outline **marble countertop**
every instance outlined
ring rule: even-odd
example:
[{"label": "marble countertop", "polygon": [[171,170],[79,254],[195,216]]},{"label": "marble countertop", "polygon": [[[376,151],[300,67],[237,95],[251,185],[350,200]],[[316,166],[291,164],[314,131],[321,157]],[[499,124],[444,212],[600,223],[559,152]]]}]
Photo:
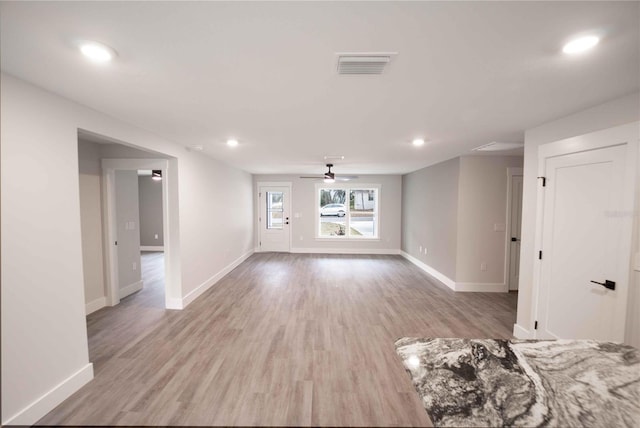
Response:
[{"label": "marble countertop", "polygon": [[640,353],[633,347],[613,343],[584,340],[531,341],[519,340],[422,338],[401,338],[396,343],[396,348],[433,423],[437,426],[536,426],[640,427]]}]

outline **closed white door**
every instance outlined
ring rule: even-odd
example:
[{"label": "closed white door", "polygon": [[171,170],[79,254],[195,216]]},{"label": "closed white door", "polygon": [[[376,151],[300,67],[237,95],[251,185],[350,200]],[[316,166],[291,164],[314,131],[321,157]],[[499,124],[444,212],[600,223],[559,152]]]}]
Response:
[{"label": "closed white door", "polygon": [[540,159],[544,164],[545,185],[542,189],[543,208],[539,282],[537,338],[592,339],[614,341],[622,341],[624,337],[629,273],[631,224],[629,212],[625,215],[629,200],[629,190],[633,180],[626,157],[631,154],[628,144],[608,147]]},{"label": "closed white door", "polygon": [[290,252],[290,188],[283,186],[261,186],[259,189],[259,210],[260,240],[259,245],[260,251],[271,252]]},{"label": "closed white door", "polygon": [[509,266],[509,290],[518,290],[520,259],[521,235],[522,203],[523,175],[513,175],[511,178],[511,188],[510,225],[510,242],[509,255],[510,259]]}]

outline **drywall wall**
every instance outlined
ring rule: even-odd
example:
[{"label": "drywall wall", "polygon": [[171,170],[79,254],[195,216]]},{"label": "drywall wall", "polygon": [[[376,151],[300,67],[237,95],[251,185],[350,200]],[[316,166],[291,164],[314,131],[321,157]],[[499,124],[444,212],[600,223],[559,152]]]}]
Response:
[{"label": "drywall wall", "polygon": [[142,247],[149,246],[163,246],[162,195],[162,182],[154,180],[149,176],[138,176],[139,203],[140,223],[140,244]]},{"label": "drywall wall", "polygon": [[638,152],[638,175],[637,179],[636,200],[634,227],[634,244],[633,271],[631,277],[629,293],[629,301],[627,317],[627,328],[625,342],[639,349],[640,349],[640,149]]},{"label": "drywall wall", "polygon": [[[379,197],[379,239],[364,240],[316,239],[316,209],[318,205],[316,198],[315,188],[317,181],[308,179],[301,179],[296,175],[255,175],[254,180],[255,191],[253,200],[257,202],[257,182],[292,182],[292,197],[291,215],[292,252],[349,252],[390,253],[397,254],[400,248],[401,234],[401,193],[402,181],[400,175],[361,175],[358,179],[350,181],[349,186],[359,183],[368,184],[380,184]],[[256,219],[255,227],[256,233],[255,238],[256,248],[258,245],[258,234],[259,228]]]},{"label": "drywall wall", "polygon": [[137,171],[116,170],[115,174],[116,226],[117,235],[118,283],[120,290],[120,298],[125,297],[141,288],[140,250],[138,179]]},{"label": "drywall wall", "polygon": [[[402,181],[402,250],[406,253],[422,262],[451,279],[455,281],[456,269],[458,198],[458,194],[460,167],[460,158],[455,158],[417,171],[403,176]],[[421,246],[423,251],[419,252]]]},{"label": "drywall wall", "polygon": [[[523,206],[520,275],[517,320],[515,331],[520,331],[519,336],[525,336],[533,332],[533,273],[535,262],[535,236],[537,193],[538,147],[543,144],[636,121],[640,118],[640,93],[636,92],[574,114],[550,122],[525,131],[525,149],[523,183]],[[640,306],[636,306],[631,312],[640,311]]]},{"label": "drywall wall", "polygon": [[[495,284],[497,290],[499,284],[505,284],[505,258],[507,199],[507,167],[523,167],[523,156],[465,156],[460,158],[460,174],[458,182],[457,235],[456,269],[455,282],[464,283],[471,287],[481,284]],[[486,263],[486,271],[481,270],[481,263]]]},{"label": "drywall wall", "polygon": [[[254,246],[253,213],[254,215],[252,175],[196,153],[187,152],[181,159],[182,165],[180,177],[180,189],[181,201],[180,206],[181,224],[183,284],[183,296],[190,301],[213,282],[219,279],[219,274],[252,252]],[[185,241],[191,245],[184,245]]]},{"label": "drywall wall", "polygon": [[89,312],[105,305],[105,285],[103,251],[102,209],[101,196],[101,170],[99,145],[87,142],[79,141],[78,145],[80,202],[81,233],[82,239],[83,270],[85,301]]},{"label": "drywall wall", "polygon": [[[2,266],[1,314],[2,328],[2,424],[32,424],[93,377],[87,346],[79,191],[78,129],[169,156],[169,219],[167,227],[171,230],[172,262],[167,298],[184,305],[197,296],[192,291],[202,292],[236,263],[250,255],[254,245],[252,182],[251,175],[198,153],[190,153],[185,148],[154,134],[61,97],[3,73],[1,77],[0,110],[2,124],[0,138]],[[215,214],[211,209],[221,201],[234,207],[235,215]],[[45,216],[42,206],[48,207]]]}]

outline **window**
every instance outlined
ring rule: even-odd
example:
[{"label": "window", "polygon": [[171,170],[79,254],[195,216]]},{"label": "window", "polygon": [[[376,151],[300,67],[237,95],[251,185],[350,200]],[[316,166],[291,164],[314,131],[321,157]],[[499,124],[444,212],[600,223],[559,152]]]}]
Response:
[{"label": "window", "polygon": [[378,239],[378,211],[379,185],[359,185],[352,187],[344,186],[330,186],[324,185],[317,185],[317,197],[319,213],[318,220],[318,238],[333,238]]},{"label": "window", "polygon": [[267,229],[283,229],[283,192],[266,192],[266,207],[267,211],[266,215],[267,221]]}]

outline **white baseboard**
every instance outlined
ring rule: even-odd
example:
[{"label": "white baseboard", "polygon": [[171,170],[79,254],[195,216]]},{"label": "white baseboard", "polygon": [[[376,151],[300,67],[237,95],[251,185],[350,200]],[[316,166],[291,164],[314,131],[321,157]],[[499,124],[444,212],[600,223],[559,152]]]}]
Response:
[{"label": "white baseboard", "polygon": [[165,308],[167,309],[176,310],[180,310],[184,309],[182,299],[176,298],[165,298]]},{"label": "white baseboard", "polygon": [[350,248],[291,248],[291,253],[316,254],[350,254],[373,255],[396,255],[400,254],[400,249],[372,249]]},{"label": "white baseboard", "polygon": [[407,253],[401,250],[401,255],[408,260],[431,276],[433,277],[448,287],[455,291],[456,289],[456,285],[455,281],[449,278],[445,275],[414,257]]},{"label": "white baseboard", "polygon": [[246,253],[234,261],[190,292],[182,298],[181,307],[176,309],[182,309],[189,305],[193,301],[221,279],[230,272],[251,256],[255,252],[251,250]]},{"label": "white baseboard", "polygon": [[140,251],[164,251],[164,246],[140,246]]},{"label": "white baseboard", "polygon": [[531,339],[533,338],[533,334],[528,330],[524,328],[518,324],[514,324],[513,332],[513,336],[517,338],[518,339]]},{"label": "white baseboard", "polygon": [[120,299],[121,299],[128,296],[133,293],[142,289],[143,287],[143,281],[141,280],[120,289],[119,291],[119,295]]},{"label": "white baseboard", "polygon": [[456,282],[455,287],[455,291],[464,292],[507,292],[506,285],[503,283],[466,283]]},{"label": "white baseboard", "polygon": [[480,283],[456,282],[437,270],[414,257],[404,251],[400,251],[402,256],[427,273],[451,289],[457,292],[508,292],[507,287],[505,283]]},{"label": "white baseboard", "polygon": [[3,421],[1,425],[32,425],[52,410],[87,383],[93,379],[93,363],[89,363],[66,379],[16,414]]},{"label": "white baseboard", "polygon": [[88,315],[106,306],[106,297],[103,296],[88,303],[86,303],[85,308],[85,315]]}]

